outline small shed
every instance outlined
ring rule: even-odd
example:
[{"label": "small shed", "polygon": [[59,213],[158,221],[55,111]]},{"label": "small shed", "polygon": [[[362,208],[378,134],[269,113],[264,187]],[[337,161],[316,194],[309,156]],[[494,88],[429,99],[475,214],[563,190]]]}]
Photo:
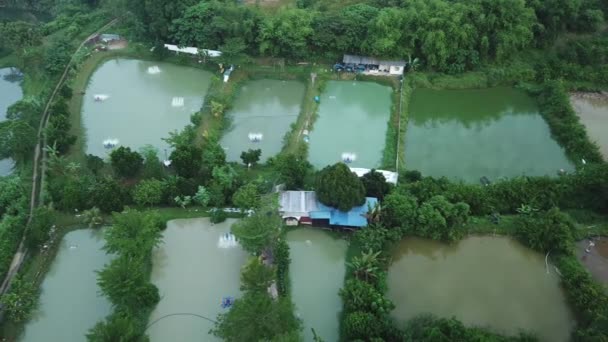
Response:
[{"label": "small shed", "polygon": [[122,39],[121,38],[118,34],[100,34],[99,37],[99,41],[103,42],[101,43],[106,43],[106,44],[114,41],[118,41]]},{"label": "small shed", "polygon": [[383,60],[373,57],[353,55],[347,55],[346,53],[343,57],[343,63],[348,64],[360,65],[364,65],[368,67],[376,68],[380,71],[392,75],[402,75],[405,67],[407,63],[401,60]]}]

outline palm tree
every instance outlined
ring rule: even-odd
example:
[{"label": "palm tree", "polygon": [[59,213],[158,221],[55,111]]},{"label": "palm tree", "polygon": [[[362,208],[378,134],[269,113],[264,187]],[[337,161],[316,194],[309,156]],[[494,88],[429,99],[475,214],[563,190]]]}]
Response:
[{"label": "palm tree", "polygon": [[87,224],[89,228],[93,228],[102,224],[103,224],[103,216],[102,216],[99,208],[95,207],[92,208],[84,211],[82,215],[83,219],[83,223]]},{"label": "palm tree", "polygon": [[413,58],[413,60],[411,55],[408,55],[408,64],[411,71],[415,71],[419,66],[420,65],[419,60],[418,58]]},{"label": "palm tree", "polygon": [[353,258],[352,262],[348,263],[348,266],[353,270],[353,274],[358,278],[367,282],[371,279],[377,278],[379,270],[379,258],[380,252],[374,252],[370,249],[367,253],[363,252],[361,256]]}]

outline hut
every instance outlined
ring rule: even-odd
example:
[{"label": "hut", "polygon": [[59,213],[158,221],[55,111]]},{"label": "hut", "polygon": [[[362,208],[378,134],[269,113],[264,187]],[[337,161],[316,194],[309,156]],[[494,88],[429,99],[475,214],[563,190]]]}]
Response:
[{"label": "hut", "polygon": [[372,197],[366,197],[366,201],[363,205],[352,208],[349,212],[344,212],[332,207],[327,206],[318,201],[314,191],[284,191],[280,193],[280,213],[282,217],[287,225],[311,225],[321,227],[332,227],[352,229],[358,229],[367,225],[367,215],[369,208],[373,208],[377,204],[378,200]]},{"label": "hut", "polygon": [[345,54],[343,57],[343,63],[348,66],[352,66],[351,68],[362,71],[367,74],[385,74],[398,76],[403,74],[407,62],[400,60],[382,60],[377,58],[371,57]]}]

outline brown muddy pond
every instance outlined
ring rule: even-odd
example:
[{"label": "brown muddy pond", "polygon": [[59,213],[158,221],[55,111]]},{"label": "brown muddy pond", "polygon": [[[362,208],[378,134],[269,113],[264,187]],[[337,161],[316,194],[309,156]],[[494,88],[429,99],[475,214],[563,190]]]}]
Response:
[{"label": "brown muddy pond", "polygon": [[412,238],[405,239],[399,243],[393,252],[393,260],[388,273],[389,298],[397,305],[392,315],[398,320],[403,322],[418,315],[427,313],[446,318],[453,316],[468,326],[482,326],[503,334],[513,335],[523,330],[536,334],[541,341],[567,341],[574,323],[574,319],[567,304],[565,296],[559,284],[559,277],[550,265],[548,274],[545,265],[544,257],[508,237],[471,237],[450,245],[431,240]]},{"label": "brown muddy pond", "polygon": [[581,121],[585,126],[590,139],[597,143],[604,158],[604,160],[608,160],[608,94],[601,95],[597,94],[578,93],[571,96],[571,102],[574,109],[578,115]]}]

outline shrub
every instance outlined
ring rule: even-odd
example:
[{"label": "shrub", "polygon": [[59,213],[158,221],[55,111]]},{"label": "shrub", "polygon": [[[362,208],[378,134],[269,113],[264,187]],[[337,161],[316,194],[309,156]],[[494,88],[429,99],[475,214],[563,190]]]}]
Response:
[{"label": "shrub", "polygon": [[356,206],[359,206],[365,203],[365,189],[362,182],[357,175],[350,171],[349,167],[343,163],[337,163],[332,166],[328,166],[321,170],[317,175],[315,185],[316,195],[319,201],[328,206],[334,207],[342,211],[346,212]]}]

